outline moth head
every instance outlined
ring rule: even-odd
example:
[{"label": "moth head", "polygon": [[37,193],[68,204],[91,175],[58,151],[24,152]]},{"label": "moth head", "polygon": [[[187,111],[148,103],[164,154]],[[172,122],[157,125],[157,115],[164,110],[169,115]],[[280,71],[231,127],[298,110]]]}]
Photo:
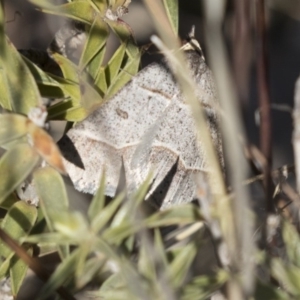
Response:
[{"label": "moth head", "polygon": [[195,26],[192,26],[192,28],[189,34],[188,35],[187,39],[181,48],[181,50],[186,51],[195,51],[205,60],[202,49],[199,43],[195,37]]}]

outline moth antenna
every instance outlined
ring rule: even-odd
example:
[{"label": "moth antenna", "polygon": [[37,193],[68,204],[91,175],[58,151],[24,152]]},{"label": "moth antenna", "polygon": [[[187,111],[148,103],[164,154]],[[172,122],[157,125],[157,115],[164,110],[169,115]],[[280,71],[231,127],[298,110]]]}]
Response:
[{"label": "moth antenna", "polygon": [[188,42],[181,47],[181,49],[185,51],[189,51],[190,50],[195,51],[205,60],[202,49],[199,43],[195,37],[195,25],[193,25],[190,32],[189,33],[187,39]]}]

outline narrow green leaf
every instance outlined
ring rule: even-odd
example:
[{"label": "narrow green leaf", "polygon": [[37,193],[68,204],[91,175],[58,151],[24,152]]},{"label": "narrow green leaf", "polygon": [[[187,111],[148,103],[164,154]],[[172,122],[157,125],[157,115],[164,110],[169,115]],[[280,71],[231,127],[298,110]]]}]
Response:
[{"label": "narrow green leaf", "polygon": [[11,260],[14,255],[14,254],[12,251],[9,256],[8,254],[8,257],[3,259],[4,260],[0,260],[0,280],[4,279],[3,278],[8,276],[9,275],[9,271],[11,264]]},{"label": "narrow green leaf", "polygon": [[197,248],[195,243],[191,242],[190,243],[184,246],[176,256],[172,263],[171,263],[169,271],[169,277],[172,283],[173,288],[174,287],[181,287],[190,269],[191,264],[194,259],[197,252]]},{"label": "narrow green leaf", "polygon": [[38,86],[40,92],[42,97],[56,98],[60,98],[68,96],[68,95],[69,94],[64,92],[63,86],[61,86],[59,82],[54,79],[40,68],[25,57],[23,55],[23,58],[25,62],[32,74]]},{"label": "narrow green leaf", "polygon": [[[54,224],[58,213],[68,212],[69,203],[64,183],[62,178],[60,174],[54,169],[50,167],[44,167],[46,168],[41,168],[35,171],[33,175],[35,186],[39,197],[42,210],[49,228],[52,232],[54,229]],[[65,257],[69,254],[68,247],[60,247],[60,256]]]},{"label": "narrow green leaf", "polygon": [[27,177],[31,172],[36,165],[39,160],[39,155],[27,144],[18,144],[9,150],[1,157],[0,162],[0,173],[2,176],[0,182],[0,203],[4,201]]},{"label": "narrow green leaf", "polygon": [[[12,294],[16,297],[19,291],[25,277],[28,269],[28,265],[22,260],[16,256],[14,256],[11,261],[10,276]],[[27,252],[30,256],[33,253],[32,248],[30,248]]]},{"label": "narrow green leaf", "polygon": [[201,216],[197,207],[196,207],[192,204],[185,204],[187,205],[182,205],[175,207],[162,211],[160,211],[149,217],[145,220],[145,224],[150,227],[154,227],[174,225],[182,225],[200,221],[202,220]]},{"label": "narrow green leaf", "polygon": [[31,73],[26,64],[19,53],[10,41],[4,37],[0,37],[2,39],[0,42],[4,44],[3,47],[6,49],[3,57],[0,54],[0,68],[7,78],[7,80],[5,84],[8,88],[8,92],[11,94],[9,98],[7,92],[5,94],[5,101],[10,98],[12,102],[10,105],[13,111],[24,114],[28,114],[29,110],[33,107],[37,106],[41,103],[40,100],[40,95],[37,86],[33,77]]},{"label": "narrow green leaf", "polygon": [[129,57],[132,59],[138,56],[140,51],[139,50],[133,37],[133,33],[129,25],[124,22],[116,22],[108,20],[106,20],[107,23],[113,31],[118,37],[121,41],[122,43],[126,43],[127,44],[126,51]]},{"label": "narrow green leaf", "polygon": [[[223,270],[219,270],[216,275],[212,276],[199,276],[195,277],[192,281],[182,287],[182,294],[180,299],[184,300],[195,299],[205,299],[209,298],[212,294],[221,288],[228,280],[228,273]],[[279,298],[269,297],[263,294],[261,299],[271,299],[274,300]],[[257,300],[261,298],[256,297],[253,299]]]},{"label": "narrow green leaf", "polygon": [[52,56],[55,61],[59,66],[63,74],[64,79],[71,81],[69,82],[79,83],[79,77],[78,79],[79,70],[77,66],[67,58],[62,55],[58,53],[53,53]]},{"label": "narrow green leaf", "polygon": [[170,23],[176,37],[178,34],[178,23],[179,15],[178,4],[178,0],[163,0],[164,6]]},{"label": "narrow green leaf", "polygon": [[118,74],[120,71],[121,73],[121,66],[124,59],[126,48],[126,44],[124,43],[122,43],[115,52],[114,54],[108,63],[105,69],[106,81],[108,86],[110,86]]},{"label": "narrow green leaf", "polygon": [[53,243],[57,245],[66,245],[74,242],[74,239],[72,238],[67,237],[64,235],[60,233],[54,232],[49,232],[51,233],[46,233],[31,235],[26,237],[22,239],[22,242],[32,243],[39,244],[53,244]]},{"label": "narrow green leaf", "polygon": [[105,71],[105,67],[101,67],[99,70],[99,72],[96,77],[95,80],[95,85],[98,89],[100,91],[101,95],[102,96],[106,95],[108,87],[107,85]]},{"label": "narrow green leaf", "polygon": [[286,246],[286,251],[290,262],[294,264],[299,267],[300,267],[300,242],[299,235],[296,229],[292,224],[287,221],[286,220],[283,224],[282,232],[284,241]]},{"label": "narrow green leaf", "polygon": [[135,58],[131,59],[129,59],[125,66],[120,70],[119,74],[115,78],[109,88],[106,94],[106,98],[108,99],[118,92],[121,88],[125,86],[125,84],[130,81],[134,75],[138,72],[140,61],[140,54],[138,54]]},{"label": "narrow green leaf", "polygon": [[0,66],[0,96],[1,94],[0,101],[0,107],[1,107],[9,111],[13,110],[12,109],[12,105],[13,101],[11,97],[11,93],[9,91],[10,89],[7,76],[6,77],[5,71],[3,66]]},{"label": "narrow green leaf", "polygon": [[38,296],[38,299],[43,300],[41,299],[46,299],[51,296],[56,289],[65,284],[72,278],[73,278],[75,270],[76,262],[78,258],[78,249],[76,249],[65,259],[59,264],[55,271],[47,281],[41,290]]},{"label": "narrow green leaf", "polygon": [[138,269],[139,273],[143,275],[144,277],[153,282],[157,282],[156,269],[156,262],[157,258],[156,257],[156,253],[149,247],[150,239],[148,242],[144,236],[142,236],[142,240],[140,244],[139,250]]},{"label": "narrow green leaf", "polygon": [[138,224],[134,225],[130,222],[128,220],[124,220],[120,225],[115,227],[111,227],[105,230],[102,235],[104,239],[115,245],[120,245],[124,240],[137,232],[141,230],[141,226]]},{"label": "narrow green leaf", "polygon": [[106,262],[106,261],[103,257],[99,256],[101,257],[93,257],[91,258],[85,263],[83,272],[82,273],[77,279],[77,284],[78,288],[81,288],[85,286],[91,282],[94,278],[100,271]]},{"label": "narrow green leaf", "polygon": [[84,217],[80,212],[57,212],[55,216],[53,217],[53,221],[54,229],[64,235],[68,238],[74,239],[75,241],[80,242],[84,240],[88,237],[89,233],[88,229],[88,225],[85,218]]},{"label": "narrow green leaf", "polygon": [[11,194],[0,204],[0,207],[6,210],[7,210],[15,203],[20,200],[17,196],[16,192]]},{"label": "narrow green leaf", "polygon": [[104,45],[96,54],[89,63],[89,64],[86,69],[86,72],[92,77],[94,81],[94,85],[99,88],[101,97],[102,96],[104,96],[104,92],[102,88],[101,90],[101,86],[98,87],[96,83],[95,85],[96,80],[100,73],[103,67],[103,62],[106,52],[106,45]]},{"label": "narrow green leaf", "polygon": [[88,210],[88,216],[90,221],[93,222],[93,221],[96,217],[102,213],[102,209],[104,208],[105,204],[105,189],[106,179],[105,172],[103,172],[103,174],[101,176],[100,184],[98,189],[92,200]]},{"label": "narrow green leaf", "polygon": [[96,6],[98,8],[99,12],[103,13],[103,15],[106,11],[107,7],[107,0],[91,0]]},{"label": "narrow green leaf", "polygon": [[117,209],[119,208],[121,204],[124,199],[124,194],[122,193],[115,198],[104,208],[98,214],[94,214],[94,211],[93,214],[93,218],[91,222],[91,228],[92,228],[94,232],[98,232],[106,225],[108,225],[108,223],[113,217],[116,213]]},{"label": "narrow green leaf", "polygon": [[91,5],[88,1],[74,1],[66,4],[60,5],[55,5],[51,4],[48,0],[28,0],[32,3],[42,8],[42,11],[48,13],[62,16],[76,20],[88,24],[92,24],[93,22],[95,11]]},{"label": "narrow green leaf", "polygon": [[27,133],[27,129],[26,124],[28,120],[25,116],[14,114],[1,114],[0,117],[0,145],[2,145],[11,141],[19,138],[23,136]]},{"label": "narrow green leaf", "polygon": [[[36,207],[29,205],[23,201],[19,201],[12,206],[7,213],[2,223],[1,222],[1,227],[5,232],[9,233],[10,236],[16,240],[18,240],[25,236],[29,233],[36,221],[37,217],[37,211]],[[0,250],[1,256],[7,258],[13,251],[0,239]]]},{"label": "narrow green leaf", "polygon": [[300,296],[300,269],[292,265],[285,265],[282,260],[281,260],[277,258],[273,258],[271,264],[271,273],[274,277],[274,278],[280,282],[289,293],[298,297]]},{"label": "narrow green leaf", "polygon": [[[96,17],[92,25],[88,35],[87,39],[79,64],[79,68],[82,70],[88,65],[106,43],[107,37],[108,39],[109,32],[107,24],[100,18]],[[98,66],[99,67],[102,65]]]}]

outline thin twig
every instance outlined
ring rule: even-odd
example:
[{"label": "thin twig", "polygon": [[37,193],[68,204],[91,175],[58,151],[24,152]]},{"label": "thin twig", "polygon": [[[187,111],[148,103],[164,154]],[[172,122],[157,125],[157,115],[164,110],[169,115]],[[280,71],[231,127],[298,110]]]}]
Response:
[{"label": "thin twig", "polygon": [[268,213],[274,213],[274,205],[272,199],[272,185],[270,172],[272,163],[272,150],[271,133],[272,129],[270,103],[270,95],[268,81],[268,69],[267,48],[265,10],[265,0],[256,0],[256,29],[257,35],[256,39],[257,51],[257,71],[258,89],[260,112],[260,148],[266,160],[266,164],[264,167],[264,185],[267,202],[267,206],[266,208]]}]

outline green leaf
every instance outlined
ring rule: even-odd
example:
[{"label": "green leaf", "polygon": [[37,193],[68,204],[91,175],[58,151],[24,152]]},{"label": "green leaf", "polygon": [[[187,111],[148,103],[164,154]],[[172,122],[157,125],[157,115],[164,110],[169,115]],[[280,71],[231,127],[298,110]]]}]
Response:
[{"label": "green leaf", "polygon": [[[22,260],[16,256],[14,256],[11,261],[10,276],[10,278],[12,293],[16,297],[18,293],[25,277],[28,269],[28,265]],[[30,248],[27,252],[30,256],[33,253],[32,248]]]},{"label": "green leaf", "polygon": [[108,223],[113,217],[120,206],[124,199],[124,194],[122,193],[115,198],[104,208],[97,215],[95,214],[94,213],[93,218],[91,221],[91,227],[95,233],[99,232],[105,225],[108,225]]},{"label": "green leaf", "polygon": [[[19,201],[12,206],[7,213],[2,223],[1,224],[1,228],[10,235],[13,239],[18,240],[25,236],[29,233],[36,221],[37,217],[37,211],[36,207],[29,205],[23,201]],[[0,250],[1,256],[7,258],[13,251],[0,239]]]},{"label": "green leaf", "polygon": [[[3,36],[1,36],[0,44],[3,43],[3,48],[5,49],[2,56],[0,52],[0,69],[3,75],[4,75],[8,78],[4,82],[0,84],[1,87],[0,90],[4,91],[4,96],[3,103],[0,96],[0,105],[7,109],[11,109],[15,112],[24,114],[28,114],[31,108],[37,106],[41,104],[39,91],[34,79],[30,71],[21,56],[10,41]],[[11,102],[8,108],[7,106],[7,101],[10,99]],[[3,90],[6,88],[6,91]]]},{"label": "green leaf", "polygon": [[0,108],[1,106],[4,108],[10,111],[12,110],[12,103],[13,103],[10,92],[10,88],[7,76],[5,70],[3,66],[1,67],[0,65],[0,96],[1,94],[0,103]]},{"label": "green leaf", "polygon": [[16,202],[20,200],[17,196],[16,192],[11,194],[0,204],[0,207],[6,210],[7,210]]},{"label": "green leaf", "polygon": [[[199,276],[195,277],[192,281],[182,287],[182,296],[179,298],[183,300],[196,299],[207,299],[215,292],[223,286],[228,279],[228,273],[223,270],[219,270],[216,275],[212,276]],[[265,296],[263,299],[278,299],[274,298]],[[256,300],[260,299],[255,297],[254,299]]]},{"label": "green leaf", "polygon": [[178,34],[178,21],[179,17],[178,4],[178,0],[163,0],[164,6],[166,10],[167,15],[175,35],[176,37]]},{"label": "green leaf", "polygon": [[195,243],[194,242],[190,242],[190,243],[184,246],[183,247],[177,254],[175,258],[172,262],[170,266],[169,273],[169,277],[172,283],[173,288],[174,287],[181,287],[184,281],[185,280],[190,269],[191,264],[194,259],[197,252],[197,248]]},{"label": "green leaf", "polygon": [[24,116],[15,114],[4,114],[0,115],[0,145],[2,145],[11,141],[19,138],[23,136],[27,133],[27,123],[28,119]]},{"label": "green leaf", "polygon": [[300,295],[300,268],[294,266],[289,264],[290,265],[285,265],[282,260],[277,259],[279,258],[273,258],[271,264],[271,273],[274,277],[276,279],[284,286],[285,290],[286,290],[293,295],[297,296],[297,299]]},{"label": "green leaf", "polygon": [[73,238],[69,238],[64,235],[60,233],[54,232],[49,232],[51,233],[46,233],[31,235],[26,237],[22,239],[22,243],[23,242],[33,243],[43,245],[49,244],[48,245],[54,244],[59,245],[66,245],[74,242],[74,240]]},{"label": "green leaf", "polygon": [[163,211],[160,211],[153,215],[149,217],[145,220],[146,225],[150,227],[154,227],[174,225],[182,225],[191,223],[199,221],[202,221],[201,214],[200,216],[199,209],[192,204],[185,204],[187,205],[182,205],[174,207],[171,208]]},{"label": "green leaf", "polygon": [[[57,220],[58,213],[68,212],[69,203],[63,180],[60,174],[54,169],[50,167],[44,167],[46,168],[41,168],[35,171],[33,175],[34,183],[39,197],[42,210],[46,220],[48,226],[51,231],[54,231],[54,225]],[[60,247],[59,249],[61,257],[65,257],[68,255],[69,251],[68,247]]]},{"label": "green leaf", "polygon": [[122,43],[126,43],[127,44],[126,51],[129,57],[133,59],[134,58],[138,56],[140,51],[139,50],[133,37],[133,33],[129,25],[124,22],[116,22],[108,20],[106,20],[107,23],[116,35],[118,36]]},{"label": "green leaf", "polygon": [[292,224],[287,221],[286,220],[283,224],[282,232],[284,241],[286,246],[286,251],[290,262],[294,264],[299,267],[300,267],[300,242],[299,235],[296,229]]},{"label": "green leaf", "polygon": [[124,43],[122,43],[115,52],[114,54],[108,63],[105,69],[106,81],[108,86],[110,86],[113,81],[121,70],[121,66],[124,59],[126,48],[126,44]]},{"label": "green leaf", "polygon": [[61,5],[53,5],[47,0],[28,0],[32,3],[42,8],[42,11],[48,13],[63,16],[69,18],[88,24],[92,24],[93,22],[95,11],[91,5],[88,1],[76,1],[69,3]]},{"label": "green leaf", "polygon": [[[73,94],[69,93],[72,97],[71,99],[64,100],[56,104],[51,106],[48,110],[49,115],[49,119],[56,120],[65,120],[74,122],[83,120],[85,118],[94,110],[101,105],[104,101],[100,95],[91,84],[88,83],[86,79],[82,77],[75,79],[79,82],[78,86],[73,84],[72,84],[71,88],[74,92]],[[72,76],[72,74],[78,74],[79,70],[76,66],[72,66],[68,60],[64,60],[60,56],[60,61],[64,62],[66,67],[63,71],[64,75],[68,74],[68,77]],[[54,77],[56,80],[60,80],[58,78]]]},{"label": "green leaf", "polygon": [[86,69],[86,72],[91,76],[94,81],[94,85],[99,89],[97,89],[101,96],[103,97],[105,93],[106,89],[103,89],[102,85],[100,83],[99,87],[96,83],[95,85],[96,80],[100,74],[103,68],[102,64],[106,53],[106,45],[102,47],[92,59]]},{"label": "green leaf", "polygon": [[124,281],[120,273],[117,273],[112,275],[102,284],[100,289],[98,293],[96,294],[99,298],[100,299],[112,299],[116,300],[131,299],[135,300],[138,298],[134,297],[134,299],[131,294],[129,292],[125,282]]},{"label": "green leaf", "polygon": [[100,184],[98,189],[92,200],[88,210],[88,216],[90,221],[93,222],[93,221],[97,216],[101,214],[103,209],[105,205],[105,189],[106,179],[105,172],[103,172],[103,173],[101,176]]},{"label": "green leaf", "polygon": [[0,160],[0,173],[2,176],[0,182],[0,203],[2,203],[28,176],[36,165],[39,160],[39,155],[27,144],[19,144],[6,151]]},{"label": "green leaf", "polygon": [[11,260],[14,255],[14,254],[12,251],[9,256],[8,254],[8,257],[3,260],[1,258],[0,265],[0,280],[4,279],[3,278],[8,276],[11,263]]},{"label": "green leaf", "polygon": [[23,58],[32,74],[38,86],[40,92],[42,97],[56,98],[60,98],[68,96],[69,94],[65,92],[63,88],[64,86],[54,79],[48,74],[41,69],[40,68],[25,57],[23,57]]},{"label": "green leaf", "polygon": [[58,53],[54,53],[53,52],[52,57],[59,66],[63,74],[64,79],[74,83],[79,83],[79,77],[78,79],[79,70],[77,66],[67,58],[62,55]]},{"label": "green leaf", "polygon": [[127,82],[132,79],[132,78],[138,71],[139,66],[140,62],[140,54],[138,54],[135,58],[131,59],[129,57],[129,59],[125,66],[120,70],[119,74],[115,78],[109,88],[106,94],[107,99],[111,97],[115,94],[122,88],[124,87]]},{"label": "green leaf", "polygon": [[108,87],[107,85],[105,71],[105,67],[102,66],[99,70],[99,71],[95,79],[95,85],[98,89],[102,96],[106,95]]},{"label": "green leaf", "polygon": [[46,299],[51,296],[54,291],[55,291],[61,286],[67,283],[73,277],[75,270],[76,263],[78,258],[78,249],[76,249],[65,259],[58,266],[55,271],[47,281],[41,290],[38,296],[38,299],[43,300],[41,299]]},{"label": "green leaf", "polygon": [[93,257],[91,258],[85,263],[83,273],[78,276],[77,280],[77,284],[78,288],[84,287],[85,286],[91,282],[100,271],[106,262],[106,259],[100,256],[101,257]]},{"label": "green leaf", "polygon": [[[278,288],[278,286],[269,284],[259,281],[258,281],[256,285],[255,293],[253,296],[255,300],[263,300],[267,299],[278,300],[284,300],[289,299],[289,298],[288,294],[283,291],[284,290]],[[191,298],[185,298],[182,300],[187,300]]]},{"label": "green leaf", "polygon": [[[104,46],[106,43],[109,33],[108,27],[106,23],[100,18],[98,17],[99,18],[95,18],[94,23],[93,23],[89,32],[81,58],[80,57],[79,68],[82,70],[88,65],[97,54]],[[95,67],[101,68],[101,64]]]},{"label": "green leaf", "polygon": [[68,238],[70,238],[78,242],[85,240],[88,236],[89,234],[88,229],[88,225],[84,217],[81,213],[74,211],[76,212],[57,212],[53,221],[54,221],[54,229],[56,230]]}]

